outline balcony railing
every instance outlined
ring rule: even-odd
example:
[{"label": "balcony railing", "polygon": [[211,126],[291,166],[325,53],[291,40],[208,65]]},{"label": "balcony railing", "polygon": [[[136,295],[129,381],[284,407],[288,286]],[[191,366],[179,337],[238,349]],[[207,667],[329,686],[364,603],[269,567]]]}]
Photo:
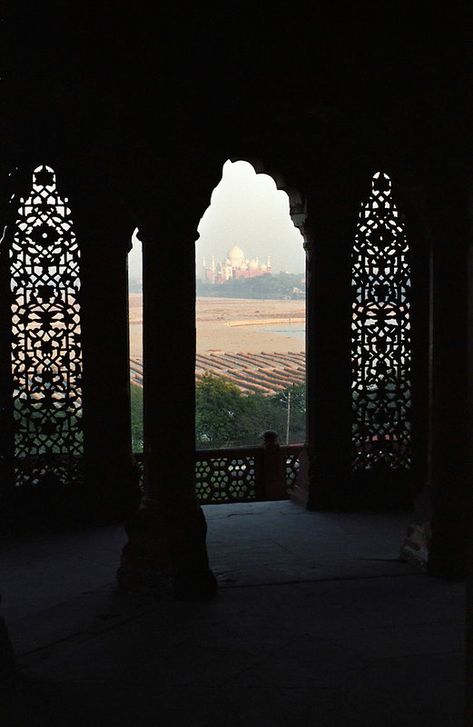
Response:
[{"label": "balcony railing", "polygon": [[[287,499],[294,487],[300,467],[300,458],[305,444],[279,445],[276,432],[265,432],[262,446],[239,447],[218,449],[196,450],[195,459],[196,494],[200,504],[212,504]],[[135,460],[140,473],[140,483],[143,477],[143,454],[135,454]]]},{"label": "balcony railing", "polygon": [[[195,450],[195,472],[196,494],[200,504],[212,504],[286,499],[293,494],[301,466],[304,444],[279,445],[276,432],[269,431],[264,434],[262,445],[258,446]],[[55,454],[16,458],[14,464],[14,477],[16,485],[10,493],[14,501],[19,503],[31,496],[36,500],[43,498],[48,502],[73,500],[82,489],[68,486],[81,483],[83,479],[83,457],[71,457]],[[143,490],[143,453],[135,453],[134,457],[140,486]]]}]

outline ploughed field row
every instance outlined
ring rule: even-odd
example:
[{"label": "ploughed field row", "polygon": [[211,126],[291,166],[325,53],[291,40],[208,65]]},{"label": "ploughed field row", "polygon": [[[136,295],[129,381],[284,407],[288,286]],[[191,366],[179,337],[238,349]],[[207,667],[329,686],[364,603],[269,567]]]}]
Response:
[{"label": "ploughed field row", "polygon": [[130,358],[130,378],[131,382],[142,388],[143,384],[143,369],[142,360],[137,358]]},{"label": "ploughed field row", "polygon": [[[200,380],[205,373],[209,373],[221,377],[234,384],[245,394],[260,393],[266,396],[273,395],[293,384],[303,384],[305,380],[305,356],[304,352],[246,354],[242,353],[208,352],[204,354],[196,354],[196,381]],[[139,386],[143,386],[142,363],[139,359],[130,359],[131,380]]]}]

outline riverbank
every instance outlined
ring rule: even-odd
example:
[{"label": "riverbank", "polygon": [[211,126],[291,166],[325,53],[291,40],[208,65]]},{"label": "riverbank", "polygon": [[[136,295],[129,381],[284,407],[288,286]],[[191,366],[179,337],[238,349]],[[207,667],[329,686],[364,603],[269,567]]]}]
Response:
[{"label": "riverbank", "polygon": [[[219,350],[234,353],[241,352],[248,353],[271,352],[284,353],[305,351],[305,340],[302,332],[305,318],[305,302],[298,300],[273,300],[214,298],[197,298],[196,307],[197,353]],[[132,357],[141,357],[142,294],[133,292],[130,296],[130,352]]]}]

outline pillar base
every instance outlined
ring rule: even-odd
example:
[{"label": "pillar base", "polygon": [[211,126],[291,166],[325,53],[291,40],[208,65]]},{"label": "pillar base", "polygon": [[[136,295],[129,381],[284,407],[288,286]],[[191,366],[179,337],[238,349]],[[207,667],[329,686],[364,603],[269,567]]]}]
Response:
[{"label": "pillar base", "polygon": [[11,643],[9,639],[7,630],[4,619],[0,617],[0,680],[8,678],[12,676],[14,672],[14,666],[13,651]]},{"label": "pillar base", "polygon": [[400,561],[409,563],[423,572],[428,571],[432,539],[432,493],[429,486],[425,485],[417,494],[414,499],[414,510],[412,520],[407,529],[407,533],[401,545],[400,552]]},{"label": "pillar base", "polygon": [[460,526],[453,524],[450,529],[446,534],[434,530],[431,550],[429,555],[428,570],[429,575],[454,581],[463,581],[467,575],[466,550],[466,535],[460,532],[458,533],[453,532],[455,528],[460,529]]},{"label": "pillar base", "polygon": [[182,490],[170,495],[163,495],[158,498],[145,497],[138,511],[125,526],[129,539],[122,552],[121,565],[117,574],[119,588],[126,590],[154,590],[165,591],[171,586],[173,595],[179,599],[206,599],[214,597],[217,592],[217,581],[209,567],[206,545],[206,537],[207,527],[204,515],[192,492]]},{"label": "pillar base", "polygon": [[409,563],[423,572],[427,572],[429,560],[431,533],[430,522],[425,523],[409,525],[406,537],[402,543],[400,551],[400,561]]}]

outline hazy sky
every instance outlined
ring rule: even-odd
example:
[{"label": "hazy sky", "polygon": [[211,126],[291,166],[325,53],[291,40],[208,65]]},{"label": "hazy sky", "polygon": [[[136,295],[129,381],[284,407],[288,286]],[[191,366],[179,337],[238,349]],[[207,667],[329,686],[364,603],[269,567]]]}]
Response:
[{"label": "hazy sky", "polygon": [[[277,188],[273,179],[265,174],[257,174],[251,164],[241,161],[234,162],[228,161],[223,165],[222,179],[212,193],[210,205],[204,213],[198,227],[198,237],[196,245],[197,273],[200,278],[202,274],[202,260],[204,256],[208,264],[213,254],[217,260],[226,257],[228,250],[235,244],[240,246],[248,258],[259,257],[260,262],[266,262],[267,254],[271,255],[273,274],[281,271],[296,272],[303,272],[305,268],[305,256],[302,236],[292,222],[289,213],[289,200],[287,194]],[[130,278],[141,277],[141,265],[139,253],[139,245],[135,245],[129,257]]]}]

